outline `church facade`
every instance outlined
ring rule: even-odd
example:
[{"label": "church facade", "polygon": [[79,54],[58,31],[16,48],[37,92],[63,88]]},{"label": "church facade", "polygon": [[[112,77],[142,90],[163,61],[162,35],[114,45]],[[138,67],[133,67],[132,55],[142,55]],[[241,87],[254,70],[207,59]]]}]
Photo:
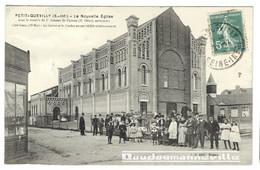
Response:
[{"label": "church facade", "polygon": [[100,47],[92,49],[89,53],[81,55],[78,61],[71,61],[70,65],[64,68],[59,68],[58,73],[59,84],[58,85],[58,98],[68,98],[68,115],[74,115],[76,119],[83,112],[87,115],[117,113],[125,112],[156,113],[167,115],[174,110],[180,113],[183,106],[187,106],[191,108],[193,112],[198,112],[206,115],[206,85],[205,81],[206,75],[205,54],[206,38],[202,36],[198,38],[193,37],[190,27],[184,25],[172,8],[170,8],[158,16],[140,25],[138,23],[138,18],[132,15],[126,19],[126,24],[127,32],[112,40],[108,40],[105,44]]}]

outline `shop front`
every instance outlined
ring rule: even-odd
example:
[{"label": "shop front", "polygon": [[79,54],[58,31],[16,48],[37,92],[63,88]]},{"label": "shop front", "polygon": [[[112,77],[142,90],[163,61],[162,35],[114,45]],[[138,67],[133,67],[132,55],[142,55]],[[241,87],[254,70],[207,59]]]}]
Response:
[{"label": "shop front", "polygon": [[28,93],[28,74],[30,71],[30,56],[29,52],[30,51],[26,52],[10,44],[5,43],[5,162],[7,163],[13,160],[27,155],[28,151],[28,121],[27,117]]}]

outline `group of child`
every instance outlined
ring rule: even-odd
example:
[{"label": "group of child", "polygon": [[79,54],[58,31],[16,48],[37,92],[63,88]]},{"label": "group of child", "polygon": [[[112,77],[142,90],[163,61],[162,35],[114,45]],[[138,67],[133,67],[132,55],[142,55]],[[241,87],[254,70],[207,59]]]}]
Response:
[{"label": "group of child", "polygon": [[233,121],[230,125],[228,122],[228,119],[224,119],[224,123],[220,125],[221,133],[221,140],[223,140],[224,141],[225,149],[227,149],[227,142],[230,149],[232,149],[231,147],[231,143],[229,142],[233,142],[233,150],[238,150],[239,152],[239,142],[241,142],[241,139],[239,129],[236,123],[234,122]]}]

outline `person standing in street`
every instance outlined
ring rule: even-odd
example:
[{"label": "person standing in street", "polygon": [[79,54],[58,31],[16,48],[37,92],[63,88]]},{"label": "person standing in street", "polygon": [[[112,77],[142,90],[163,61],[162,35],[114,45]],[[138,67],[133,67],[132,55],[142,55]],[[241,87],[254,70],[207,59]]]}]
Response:
[{"label": "person standing in street", "polygon": [[215,140],[215,144],[217,149],[219,149],[219,143],[218,139],[219,139],[218,137],[220,128],[218,122],[215,120],[214,119],[211,115],[209,118],[208,127],[208,132],[210,136],[210,149],[213,149],[214,138]]},{"label": "person standing in street", "polygon": [[93,130],[93,136],[96,135],[97,135],[98,131],[98,120],[96,114],[92,120]]},{"label": "person standing in street", "polygon": [[181,120],[179,124],[178,133],[178,146],[186,146],[186,139],[187,127],[187,123],[185,119],[185,116],[183,116],[182,115]]},{"label": "person standing in street", "polygon": [[181,115],[185,117],[186,121],[188,119],[189,113],[191,110],[187,105],[186,103],[185,106],[182,107],[181,111]]},{"label": "person standing in street", "polygon": [[86,136],[85,133],[85,125],[84,114],[83,112],[81,118],[80,116],[80,121],[79,128],[82,136]]},{"label": "person standing in street", "polygon": [[195,143],[193,147],[192,147],[193,149],[198,147],[198,142],[200,141],[201,146],[202,150],[204,147],[205,133],[207,125],[207,123],[202,117],[202,115],[199,115],[197,120],[196,127],[196,132]]},{"label": "person standing in street", "polygon": [[[105,124],[105,128],[107,128],[107,126],[110,120],[112,120],[108,114],[106,115]],[[108,136],[107,131],[106,132],[106,136]]]},{"label": "person standing in street", "polygon": [[227,142],[229,147],[231,150],[230,136],[231,126],[229,122],[228,124],[228,119],[224,119],[224,123],[220,126],[221,134],[221,140],[222,140],[224,141],[225,149],[227,149]]},{"label": "person standing in street", "polygon": [[172,118],[171,124],[170,124],[168,132],[169,132],[169,144],[173,146],[176,146],[178,142],[177,141],[177,123],[175,119],[176,118]]},{"label": "person standing in street", "polygon": [[99,114],[98,123],[98,125],[100,136],[104,135],[103,134],[104,120],[105,119],[103,119],[101,114]]},{"label": "person standing in street", "polygon": [[114,144],[112,143],[112,139],[114,128],[114,126],[112,121],[110,121],[107,126],[106,130],[108,134],[108,144]]},{"label": "person standing in street", "polygon": [[187,143],[189,148],[190,148],[194,145],[195,127],[195,121],[194,121],[192,116],[189,116],[188,120],[187,121],[187,125],[186,123],[187,127]]},{"label": "person standing in street", "polygon": [[230,135],[230,141],[234,143],[233,144],[234,148],[231,150],[235,150],[239,151],[240,150],[239,147],[239,142],[241,142],[241,138],[240,134],[239,129],[236,122],[232,122],[231,126],[232,124]]},{"label": "person standing in street", "polygon": [[121,117],[121,121],[125,123],[124,124],[126,123],[126,117],[124,112],[123,112]]},{"label": "person standing in street", "polygon": [[119,145],[121,142],[121,140],[122,138],[125,144],[126,138],[126,134],[127,128],[124,121],[121,121],[119,124]]}]

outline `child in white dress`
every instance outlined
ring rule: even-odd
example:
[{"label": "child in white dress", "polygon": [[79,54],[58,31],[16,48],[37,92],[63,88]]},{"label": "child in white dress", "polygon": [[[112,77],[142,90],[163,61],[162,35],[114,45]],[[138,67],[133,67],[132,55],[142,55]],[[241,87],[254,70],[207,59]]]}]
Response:
[{"label": "child in white dress", "polygon": [[135,142],[135,140],[137,136],[136,133],[137,135],[137,130],[138,130],[135,123],[131,123],[130,128],[129,132],[130,130],[130,135],[131,141]]},{"label": "child in white dress", "polygon": [[230,135],[230,141],[233,142],[234,147],[233,150],[235,150],[239,151],[240,150],[239,148],[239,144],[237,143],[241,142],[241,139],[239,129],[236,122],[232,122],[232,125]]},{"label": "child in white dress", "polygon": [[227,141],[230,149],[231,149],[230,138],[230,134],[231,126],[228,122],[228,119],[224,119],[224,123],[220,125],[222,126],[220,126],[221,132],[221,140],[222,140],[224,141],[225,149],[227,149],[227,143],[226,145]]}]

